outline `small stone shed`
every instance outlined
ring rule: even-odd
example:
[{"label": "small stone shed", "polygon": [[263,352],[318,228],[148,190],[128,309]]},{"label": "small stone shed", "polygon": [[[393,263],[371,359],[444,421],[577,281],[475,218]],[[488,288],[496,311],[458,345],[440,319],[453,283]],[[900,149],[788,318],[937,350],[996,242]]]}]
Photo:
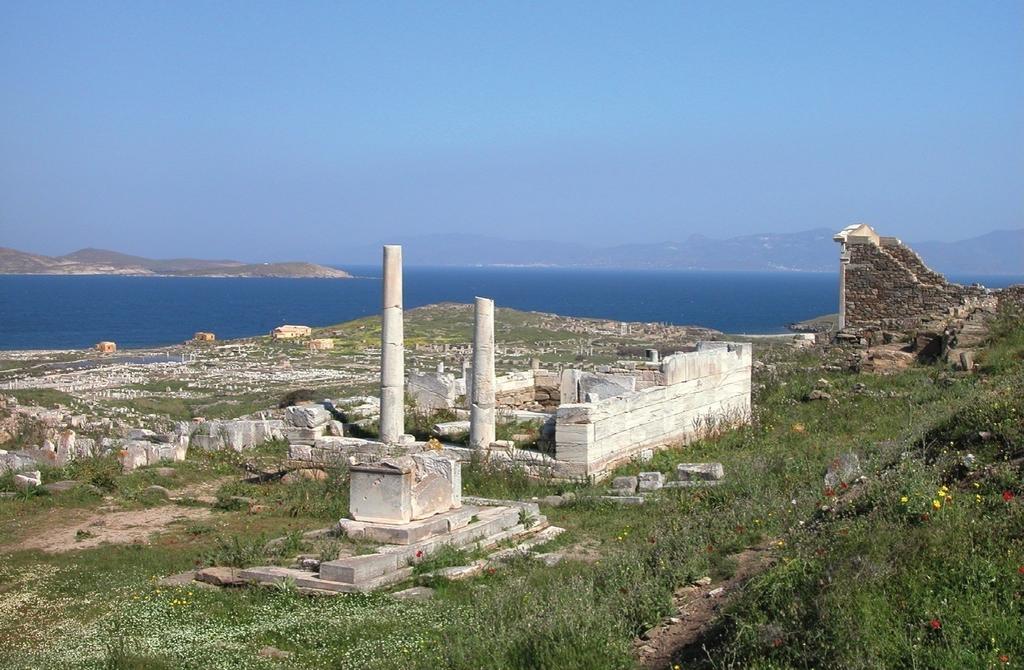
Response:
[{"label": "small stone shed", "polygon": [[287,324],[274,328],[271,333],[272,339],[293,339],[305,337],[309,337],[312,333],[311,327],[303,325],[294,325]]}]

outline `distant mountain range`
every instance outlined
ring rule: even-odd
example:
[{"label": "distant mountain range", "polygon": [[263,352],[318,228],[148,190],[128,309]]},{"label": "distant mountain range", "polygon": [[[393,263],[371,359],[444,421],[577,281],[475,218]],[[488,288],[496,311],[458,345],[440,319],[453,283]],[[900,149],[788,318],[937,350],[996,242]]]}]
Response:
[{"label": "distant mountain range", "polygon": [[53,257],[26,253],[12,249],[0,247],[0,274],[116,275],[150,275],[224,277],[351,278],[350,274],[344,271],[316,264],[301,262],[250,264],[229,260],[174,259],[158,260],[124,254],[106,250],[87,248],[63,256]]},{"label": "distant mountain range", "polygon": [[[455,266],[535,266],[762,271],[837,271],[839,250],[831,229],[820,228],[796,233],[765,233],[721,239],[695,234],[682,241],[650,242],[604,247],[582,243],[543,241],[516,241],[480,235],[433,234],[392,238],[386,242],[403,245],[404,262],[409,265]],[[230,260],[171,259],[157,260],[100,249],[85,249],[54,258],[0,247],[0,274],[101,274],[194,276],[351,278],[349,272],[305,262],[251,264]],[[1024,228],[993,232],[955,242],[907,242],[934,269],[945,274],[1024,274]],[[349,246],[341,260],[350,263],[376,263],[381,249],[375,245]]]},{"label": "distant mountain range", "polygon": [[[837,271],[839,248],[832,238],[835,230],[820,228],[796,233],[765,233],[718,239],[696,234],[684,240],[599,247],[584,244],[548,241],[513,241],[489,236],[452,234],[409,236],[389,239],[388,243],[402,244],[404,260],[409,265],[541,266],[760,271]],[[956,274],[1024,274],[1024,229],[993,232],[956,242],[907,242],[932,268],[940,272]],[[343,261],[364,263],[381,255],[379,246],[350,247]]]}]

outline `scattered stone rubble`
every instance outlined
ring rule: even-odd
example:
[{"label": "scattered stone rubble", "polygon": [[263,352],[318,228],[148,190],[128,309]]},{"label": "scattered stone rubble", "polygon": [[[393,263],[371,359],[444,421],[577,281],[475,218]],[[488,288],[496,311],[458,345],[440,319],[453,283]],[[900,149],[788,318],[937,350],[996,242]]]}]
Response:
[{"label": "scattered stone rubble", "polygon": [[668,480],[663,472],[655,471],[640,472],[637,476],[616,476],[611,482],[609,493],[604,499],[623,504],[643,504],[643,496],[665,488],[687,488],[718,485],[724,478],[724,469],[721,463],[714,462],[710,463],[682,463],[677,465],[674,480]]}]

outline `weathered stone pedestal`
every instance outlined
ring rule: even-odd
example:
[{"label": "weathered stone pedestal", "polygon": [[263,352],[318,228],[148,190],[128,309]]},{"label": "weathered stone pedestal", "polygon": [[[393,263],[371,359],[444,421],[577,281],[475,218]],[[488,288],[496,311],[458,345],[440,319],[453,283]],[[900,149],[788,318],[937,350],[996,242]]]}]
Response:
[{"label": "weathered stone pedestal", "polygon": [[386,524],[404,524],[461,507],[461,464],[452,458],[430,453],[384,459],[375,464],[350,466],[350,514],[355,521]]},{"label": "weathered stone pedestal", "polygon": [[505,539],[537,532],[548,526],[535,503],[474,500],[472,506],[463,506],[461,491],[461,464],[457,459],[437,453],[416,453],[376,460],[371,463],[351,465],[350,510],[351,519],[341,519],[335,531],[354,539],[382,543],[373,554],[345,557],[321,563],[318,572],[273,566],[250,568],[241,572],[241,579],[256,583],[276,583],[291,579],[299,588],[339,593],[368,591],[406,579],[412,575],[412,565],[445,546],[461,547],[471,545],[489,547]]}]

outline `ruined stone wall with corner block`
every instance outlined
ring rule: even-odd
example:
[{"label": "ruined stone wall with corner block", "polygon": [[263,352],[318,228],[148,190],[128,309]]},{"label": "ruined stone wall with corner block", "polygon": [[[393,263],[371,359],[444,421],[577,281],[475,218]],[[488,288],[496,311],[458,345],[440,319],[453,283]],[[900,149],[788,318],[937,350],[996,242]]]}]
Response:
[{"label": "ruined stone wall with corner block", "polygon": [[558,375],[550,371],[540,369],[510,373],[496,378],[496,408],[510,410],[550,411],[559,405],[560,400]]},{"label": "ruined stone wall with corner block", "polygon": [[540,408],[545,411],[554,411],[561,402],[559,375],[553,371],[543,370],[536,370],[534,373],[534,403]]},{"label": "ruined stone wall with corner block", "polygon": [[845,328],[852,330],[912,331],[930,322],[940,323],[952,317],[958,317],[984,306],[992,299],[987,289],[976,286],[964,286],[948,282],[943,276],[929,269],[914,252],[894,238],[880,238],[879,244],[869,240],[850,241],[847,245],[848,263],[845,270]]},{"label": "ruined stone wall with corner block", "polygon": [[[553,411],[560,402],[559,374],[555,372],[541,369],[512,372],[495,378],[495,408],[507,410]],[[468,396],[467,379],[457,379],[453,374],[440,372],[421,372],[412,370],[406,380],[406,394],[417,408],[428,410],[457,408],[460,400]]]},{"label": "ruined stone wall with corner block", "polygon": [[535,384],[534,371],[513,372],[495,378],[495,407],[505,409],[532,409],[535,402]]},{"label": "ruined stone wall with corner block", "polygon": [[555,457],[565,465],[563,469],[567,474],[582,477],[601,477],[618,464],[628,460],[643,449],[689,442],[711,429],[748,421],[751,407],[751,345],[747,343],[701,342],[695,352],[672,354],[660,363],[665,385],[651,386],[594,402],[565,404],[557,409],[555,424]]}]

